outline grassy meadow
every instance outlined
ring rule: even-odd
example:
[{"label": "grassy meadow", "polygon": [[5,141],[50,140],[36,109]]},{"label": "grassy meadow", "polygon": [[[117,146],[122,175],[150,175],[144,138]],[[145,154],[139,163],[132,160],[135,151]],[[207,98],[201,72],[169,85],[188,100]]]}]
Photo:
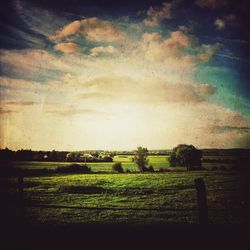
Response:
[{"label": "grassy meadow", "polygon": [[[114,162],[121,162],[125,171],[129,169],[131,173],[118,174],[111,171],[113,163],[87,163],[93,173],[89,174],[52,174],[41,176],[30,176],[24,178],[24,199],[27,206],[25,210],[25,220],[35,224],[45,223],[62,224],[114,224],[118,223],[133,224],[166,224],[177,223],[194,224],[198,223],[198,216],[194,180],[200,177],[204,179],[207,189],[207,194],[209,213],[209,220],[211,224],[238,224],[244,221],[242,206],[241,177],[239,172],[230,170],[231,163],[204,163],[204,170],[186,172],[185,167],[170,168],[166,156],[149,156],[149,165],[153,166],[156,171],[162,168],[169,171],[161,173],[138,173],[136,165],[129,156],[119,156],[114,158]],[[16,167],[28,169],[42,169],[46,168],[53,169],[71,164],[64,162],[15,162]],[[17,182],[16,178],[12,177],[6,180],[9,194],[15,199]],[[17,208],[12,210],[14,216],[18,214]],[[224,166],[222,171],[221,166]]]},{"label": "grassy meadow", "polygon": [[[132,160],[133,156],[125,155],[115,156],[112,162],[98,162],[100,163],[92,162],[85,163],[90,167],[93,172],[101,172],[108,173],[112,172],[112,165],[116,162],[121,162],[123,167],[124,171],[128,170],[133,172],[138,170],[137,166]],[[43,162],[21,161],[19,162],[14,162],[14,166],[18,168],[25,169],[54,169],[72,164],[72,162]],[[220,163],[219,161],[224,160],[230,160],[234,159],[233,157],[223,156],[208,156],[204,157],[203,168],[207,170],[214,170],[214,168],[220,169],[222,167],[228,169],[232,168],[232,163],[223,163],[225,162]],[[177,167],[173,168],[169,167],[168,156],[166,155],[162,155],[158,156],[148,156],[148,164],[153,166],[154,170],[158,171],[160,169],[180,171],[184,171],[186,169],[182,167]],[[209,160],[218,160],[218,162],[206,162],[207,158]],[[83,164],[83,162],[78,162],[79,164]]]},{"label": "grassy meadow", "polygon": [[[86,163],[91,169],[94,172],[112,172],[112,165],[116,162],[121,162],[124,170],[137,171],[137,166],[132,160],[132,156],[127,156],[121,155],[123,156],[115,156],[113,160],[113,162],[106,162],[108,163],[103,162],[95,163],[97,162],[91,163]],[[14,165],[16,167],[26,169],[55,169],[60,166],[66,166],[72,164],[72,162],[32,162],[26,161],[28,162],[15,162]],[[159,170],[161,168],[168,168],[169,166],[167,158],[169,158],[166,156],[148,156],[149,164],[153,166],[155,170]],[[78,163],[83,164],[83,161]]]}]

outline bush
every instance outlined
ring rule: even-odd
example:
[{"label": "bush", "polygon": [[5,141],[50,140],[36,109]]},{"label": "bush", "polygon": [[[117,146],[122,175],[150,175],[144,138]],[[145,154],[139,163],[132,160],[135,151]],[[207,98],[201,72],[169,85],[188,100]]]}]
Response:
[{"label": "bush", "polygon": [[143,172],[155,172],[155,171],[152,165],[148,166],[150,167],[144,167]]},{"label": "bush", "polygon": [[91,168],[86,165],[74,164],[73,164],[66,166],[62,167],[58,167],[55,171],[59,173],[89,173],[91,172]]},{"label": "bush", "polygon": [[206,169],[201,166],[191,166],[190,165],[189,170],[196,171],[204,170]]},{"label": "bush", "polygon": [[148,169],[147,167],[147,171],[150,172],[155,172],[153,166],[151,164]]},{"label": "bush", "polygon": [[118,173],[123,173],[124,172],[122,166],[123,165],[119,162],[114,164],[113,165],[112,167],[113,171],[114,171]]},{"label": "bush", "polygon": [[219,170],[218,169],[218,167],[214,166],[210,169],[213,171]]},{"label": "bush", "polygon": [[159,170],[160,173],[161,171],[161,173],[165,171],[164,168],[161,167]]},{"label": "bush", "polygon": [[127,168],[125,172],[129,174],[130,173],[132,172],[128,169]]},{"label": "bush", "polygon": [[113,162],[113,158],[109,156],[106,156],[102,158],[101,161],[104,162]]}]

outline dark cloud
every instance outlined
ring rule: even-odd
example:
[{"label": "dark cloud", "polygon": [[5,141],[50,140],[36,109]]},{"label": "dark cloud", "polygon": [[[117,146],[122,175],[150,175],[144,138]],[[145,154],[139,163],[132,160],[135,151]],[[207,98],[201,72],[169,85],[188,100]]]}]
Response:
[{"label": "dark cloud", "polygon": [[228,126],[219,126],[215,127],[215,129],[216,131],[221,133],[229,131],[236,131],[244,133],[243,132],[249,133],[248,132],[250,131],[250,127],[244,127]]},{"label": "dark cloud", "polygon": [[1,1],[0,16],[0,28],[1,32],[0,41],[0,48],[11,49],[39,48],[45,48],[49,42],[47,38],[37,32],[32,31],[23,20],[17,12],[15,8],[15,1],[5,1],[3,4]]},{"label": "dark cloud", "polygon": [[228,1],[226,0],[196,0],[195,2],[197,6],[201,7],[202,8],[219,8],[227,5]]}]

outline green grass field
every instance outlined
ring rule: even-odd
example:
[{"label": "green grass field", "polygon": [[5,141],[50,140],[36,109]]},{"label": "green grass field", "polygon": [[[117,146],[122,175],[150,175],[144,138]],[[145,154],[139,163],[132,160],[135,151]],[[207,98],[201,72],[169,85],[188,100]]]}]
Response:
[{"label": "green grass field", "polygon": [[[244,221],[242,210],[241,181],[239,171],[210,171],[209,168],[215,163],[208,163],[207,170],[186,172],[184,168],[177,168],[178,172],[152,173],[142,173],[119,174],[112,173],[112,163],[88,163],[92,170],[93,174],[55,174],[44,176],[24,178],[24,198],[26,203],[33,206],[26,207],[26,220],[32,223],[75,224],[79,223],[90,224],[96,223],[107,224],[123,223],[134,224],[184,223],[191,224],[198,222],[196,195],[194,180],[200,177],[204,179],[207,189],[209,213],[209,221],[213,224],[229,224],[240,223]],[[15,165],[21,168],[50,168],[54,169],[59,166],[65,166],[72,163],[44,162],[16,162]],[[169,168],[166,156],[149,156],[149,162],[156,170],[160,168]],[[123,168],[133,171],[137,170],[136,166],[129,157],[118,157],[114,160],[122,162]],[[16,194],[16,178],[9,178],[7,181],[9,194],[15,198]],[[55,207],[38,207],[48,205]],[[18,212],[14,209],[13,214]]]},{"label": "green grass field", "polygon": [[[123,157],[116,157],[114,158],[114,162],[105,163],[99,162],[101,163],[86,163],[86,164],[91,167],[92,172],[111,172],[112,170],[112,165],[116,162],[121,162],[124,169],[126,172],[126,170],[135,171],[137,170],[137,165],[133,162],[132,161],[131,157],[125,157],[121,156]],[[17,167],[27,169],[42,169],[44,168],[55,169],[60,166],[66,166],[72,164],[71,162],[16,162],[13,164]],[[149,156],[149,165],[153,166],[155,170],[159,170],[161,168],[168,168],[169,166],[167,159],[167,156]],[[81,164],[83,164],[82,161]]]},{"label": "green grass field", "polygon": [[[137,171],[137,166],[132,160],[132,156],[115,156],[113,162],[103,163],[102,162],[98,163],[85,163],[90,167],[93,172],[112,172],[112,165],[116,162],[121,162],[124,170]],[[72,164],[71,162],[34,162],[29,161],[25,162],[15,162],[14,165],[16,167],[26,169],[42,169],[46,168],[51,169],[55,169],[61,166],[66,166]],[[157,172],[160,168],[173,170],[174,169],[169,167],[168,156],[149,156],[148,158],[149,162],[148,165],[152,165]],[[219,169],[221,167],[225,167],[229,169],[231,168],[232,164],[230,163],[205,162],[204,161],[203,167],[209,171],[215,167]],[[229,157],[222,157],[216,158],[216,156],[209,156],[208,159],[232,159]],[[179,170],[182,171],[185,169],[182,167],[175,167],[174,170],[177,171]],[[78,163],[83,164],[83,161]]]}]

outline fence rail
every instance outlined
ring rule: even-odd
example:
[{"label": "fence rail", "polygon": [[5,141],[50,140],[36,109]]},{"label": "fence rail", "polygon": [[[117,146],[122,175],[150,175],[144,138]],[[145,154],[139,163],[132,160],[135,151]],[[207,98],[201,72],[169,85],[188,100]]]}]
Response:
[{"label": "fence rail", "polygon": [[163,211],[161,212],[168,211],[194,211],[194,209],[182,209],[178,208],[176,209],[170,208],[172,209],[164,208],[149,208],[123,207],[95,207],[77,206],[70,206],[62,205],[44,204],[26,204],[25,207],[33,207],[46,208],[50,208],[74,209],[93,210],[102,210],[127,211]]}]

